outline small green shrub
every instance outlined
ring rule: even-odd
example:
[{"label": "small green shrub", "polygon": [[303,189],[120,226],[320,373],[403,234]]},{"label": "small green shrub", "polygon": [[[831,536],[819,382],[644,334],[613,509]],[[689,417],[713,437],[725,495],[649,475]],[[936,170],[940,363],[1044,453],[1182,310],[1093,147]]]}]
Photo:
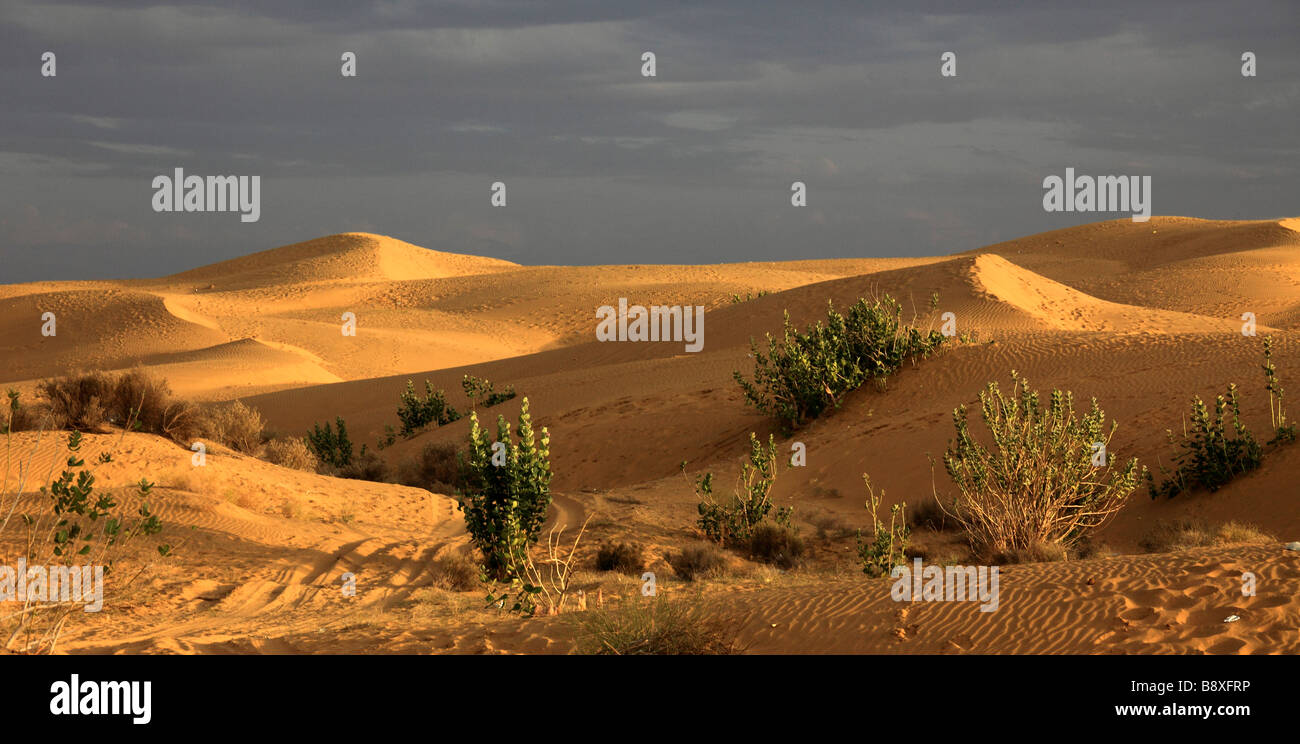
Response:
[{"label": "small green shrub", "polygon": [[540,439],[535,437],[526,396],[519,415],[518,442],[514,442],[514,432],[503,416],[498,417],[496,442],[491,442],[486,431],[479,425],[477,414],[472,412],[468,453],[462,475],[464,491],[459,504],[473,542],[485,557],[487,573],[497,580],[521,580],[522,561],[529,547],[537,541],[551,498],[549,486],[552,475],[549,460],[549,432],[542,427]]},{"label": "small green shrub", "polygon": [[[1200,488],[1216,491],[1239,475],[1258,468],[1262,461],[1263,450],[1241,419],[1236,384],[1230,384],[1226,396],[1216,396],[1212,413],[1199,396],[1193,396],[1190,430],[1185,425],[1182,440],[1176,440],[1172,432],[1167,431],[1169,442],[1181,451],[1173,458],[1175,466],[1167,479],[1159,484],[1149,470],[1144,471],[1152,499],[1158,496],[1171,497]],[[1170,473],[1166,468],[1161,473]]]},{"label": "small green shrub", "polygon": [[882,299],[869,303],[864,297],[850,308],[846,317],[837,313],[832,303],[828,308],[826,324],[818,322],[801,334],[793,325],[787,312],[784,319],[783,338],[779,340],[767,333],[767,353],[761,351],[756,341],[751,341],[751,353],[755,360],[754,380],[747,380],[738,370],[733,374],[747,402],[761,412],[772,415],[784,426],[794,428],[832,408],[838,408],[846,394],[872,379],[882,391],[888,377],[900,369],[904,363],[926,357],[941,346],[946,337],[938,331],[923,332],[901,321],[902,307],[893,297],[885,295]]},{"label": "small green shrub", "polygon": [[488,380],[465,374],[462,381],[462,387],[473,408],[480,397],[486,409],[517,396],[513,386],[507,385],[505,389],[499,392],[495,391],[493,383]]},{"label": "small green shrub", "polygon": [[313,430],[307,434],[306,443],[321,465],[341,469],[348,467],[352,462],[354,454],[353,446],[348,435],[345,420],[341,417],[336,418],[337,429],[332,428],[328,421],[322,426],[314,423]]},{"label": "small green shrub", "polygon": [[401,425],[400,435],[409,439],[429,425],[441,426],[460,419],[461,415],[455,408],[447,404],[443,390],[434,391],[429,380],[425,381],[426,394],[422,397],[415,392],[413,381],[408,380],[406,390],[401,394],[398,415]]},{"label": "small green shrub", "polygon": [[1053,390],[1045,408],[1038,394],[1013,370],[1013,390],[1005,396],[996,382],[990,382],[980,396],[982,418],[990,433],[993,447],[988,449],[971,435],[964,404],[953,412],[956,439],[944,454],[944,466],[960,493],[950,514],[965,530],[977,555],[994,555],[1043,543],[1060,543],[1068,547],[1118,511],[1137,484],[1137,458],[1115,468],[1116,454],[1105,449],[1118,425],[1112,421],[1108,432],[1104,413],[1093,398],[1090,411],[1079,417],[1074,410],[1072,393]]},{"label": "small green shrub", "polygon": [[[748,459],[742,466],[734,491],[724,502],[720,503],[714,497],[711,471],[694,481],[696,495],[702,499],[697,508],[700,516],[697,523],[701,531],[711,540],[729,546],[746,544],[752,536],[753,529],[767,517],[773,506],[770,493],[777,476],[777,457],[775,440],[770,434],[766,445],[751,432],[750,439],[750,453]],[[789,526],[793,509],[782,507],[777,509],[774,519],[779,524]],[[680,466],[685,476],[685,462]]]}]

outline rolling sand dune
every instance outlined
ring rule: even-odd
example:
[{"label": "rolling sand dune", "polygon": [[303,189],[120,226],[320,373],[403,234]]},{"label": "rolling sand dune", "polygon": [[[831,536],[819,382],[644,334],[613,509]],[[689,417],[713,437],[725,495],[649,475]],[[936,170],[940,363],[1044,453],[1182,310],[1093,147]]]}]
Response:
[{"label": "rolling sand dune", "polygon": [[[181,395],[210,400],[244,399],[278,432],[298,433],[342,415],[357,444],[376,449],[408,379],[447,390],[450,404],[468,409],[459,381],[466,372],[516,387],[552,437],[555,502],[550,523],[573,526],[593,514],[588,551],[602,540],[635,540],[646,546],[650,569],[672,578],[663,555],[693,541],[696,498],[678,465],[731,482],[751,431],[807,445],[807,467],[782,470],[773,493],[811,536],[814,519],[834,519],[850,532],[867,524],[861,473],[886,491],[885,503],[917,506],[952,487],[938,460],[952,435],[952,409],[972,402],[988,380],[1008,385],[1014,369],[1040,389],[1071,389],[1080,404],[1094,397],[1119,426],[1108,452],[1157,468],[1173,455],[1164,430],[1180,430],[1192,395],[1212,398],[1233,381],[1241,388],[1244,419],[1256,433],[1270,428],[1258,337],[1242,336],[1243,313],[1255,313],[1259,334],[1276,338],[1274,358],[1285,386],[1300,391],[1300,220],[1229,222],[1169,217],[1138,224],[1123,219],[1044,233],[947,257],[806,261],[699,266],[522,266],[493,259],[429,251],[393,238],[352,232],[285,246],[158,279],[105,282],[48,282],[0,287],[0,383],[19,388],[75,368],[153,368]],[[180,549],[176,559],[121,607],[68,630],[67,651],[211,653],[294,652],[568,652],[573,632],[562,618],[519,619],[482,610],[478,591],[460,597],[434,590],[433,558],[470,550],[454,500],[423,490],[288,470],[217,447],[204,468],[190,467],[190,451],[158,437],[130,433],[102,474],[106,483],[130,484],[144,471],[161,485],[158,507]],[[737,558],[738,578],[709,585],[717,608],[754,652],[1009,653],[1294,653],[1300,650],[1300,554],[1280,547],[1300,534],[1294,474],[1300,471],[1300,448],[1272,452],[1260,469],[1214,492],[1153,501],[1142,488],[1096,537],[1099,558],[1003,567],[1001,608],[982,614],[973,603],[895,603],[887,581],[868,581],[856,573],[853,539],[815,541],[815,571],[773,575]],[[751,371],[750,341],[779,331],[785,311],[800,327],[859,299],[887,293],[901,300],[907,318],[936,329],[948,311],[973,338],[889,379],[887,392],[864,388],[790,438],[746,406],[731,373]],[[623,298],[632,304],[704,305],[704,350],[690,354],[681,343],[597,343],[595,309]],[[1160,521],[1249,522],[1272,532],[1279,542],[1144,554],[1141,539]],[[467,420],[397,441],[379,453],[394,469],[432,443],[464,441]],[[337,588],[345,572],[358,577],[357,596],[344,597]],[[1258,595],[1241,596],[1241,572],[1259,576]],[[39,335],[43,312],[57,314],[58,336]],[[515,417],[519,398],[479,414]],[[49,470],[58,454],[49,446],[30,467]],[[345,312],[357,314],[357,336],[340,332]],[[921,542],[944,546],[953,536],[920,533]],[[92,455],[117,437],[91,435]],[[695,591],[668,577],[665,594]],[[36,435],[23,433],[14,446],[30,449]]]}]

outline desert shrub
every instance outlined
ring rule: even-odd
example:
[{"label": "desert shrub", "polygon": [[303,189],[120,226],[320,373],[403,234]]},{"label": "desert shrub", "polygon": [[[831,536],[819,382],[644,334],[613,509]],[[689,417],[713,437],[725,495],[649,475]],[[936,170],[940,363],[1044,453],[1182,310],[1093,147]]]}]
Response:
[{"label": "desert shrub", "polygon": [[174,399],[166,382],[139,368],[118,374],[99,372],[76,373],[43,381],[37,385],[38,397],[43,401],[52,425],[87,432],[99,431],[107,424],[163,435],[188,446],[186,439],[194,433],[199,425],[197,408],[188,402]]},{"label": "desert shrub", "polygon": [[344,478],[377,482],[388,482],[389,468],[386,462],[375,453],[366,449],[363,444],[360,454],[338,470],[338,476]]},{"label": "desert shrub", "polygon": [[1292,442],[1296,441],[1296,426],[1288,420],[1284,406],[1284,390],[1278,381],[1276,368],[1272,361],[1272,336],[1266,336],[1263,343],[1265,386],[1269,395],[1270,413],[1270,421],[1274,430],[1274,436],[1269,443]]},{"label": "desert shrub", "polygon": [[429,569],[434,585],[448,591],[465,592],[478,588],[481,582],[480,570],[478,566],[467,557],[457,554],[446,554],[433,560],[430,565]]},{"label": "desert shrub", "polygon": [[730,296],[730,300],[731,304],[738,304],[762,297],[771,293],[767,290],[760,290],[756,293],[748,292],[742,297],[737,293],[732,293]]},{"label": "desert shrub", "polygon": [[52,427],[52,419],[48,410],[43,411],[33,406],[22,404],[21,395],[17,390],[9,389],[6,395],[6,401],[3,412],[0,416],[0,436],[13,432],[28,431]]},{"label": "desert shrub", "polygon": [[751,340],[751,351],[755,360],[754,379],[749,381],[737,370],[733,376],[742,389],[747,402],[759,411],[773,416],[785,426],[794,428],[840,404],[845,394],[872,379],[882,390],[886,380],[906,362],[925,357],[939,348],[946,338],[935,330],[924,332],[901,321],[902,307],[893,297],[886,295],[882,299],[869,303],[864,297],[850,308],[847,316],[841,316],[830,304],[825,326],[819,321],[802,333],[794,327],[787,312],[785,316],[782,340],[767,334],[767,353],[762,352],[756,342]]},{"label": "desert shrub", "polygon": [[[49,597],[31,594],[0,611],[0,648],[25,653],[54,653],[64,627],[75,618],[83,616],[86,583],[68,585],[71,574],[84,581],[91,580],[82,567],[102,567],[105,576],[116,576],[115,568],[128,546],[138,539],[159,534],[163,526],[148,504],[154,484],[143,478],[131,487],[113,490],[98,487],[94,467],[87,465],[81,454],[82,432],[74,430],[68,437],[61,457],[56,454],[54,460],[63,462],[62,472],[39,486],[40,498],[30,503],[35,511],[14,513],[22,494],[10,478],[8,458],[0,491],[0,506],[6,507],[0,523],[0,540],[18,545],[19,558],[31,567],[46,567],[52,577],[64,577],[58,593]],[[114,587],[106,587],[104,596],[116,596],[142,574],[136,570]],[[126,492],[143,501],[134,511],[121,507],[119,499]],[[111,449],[98,457],[95,466],[113,461]],[[161,542],[155,546],[159,556],[169,556],[171,547]],[[41,455],[42,440],[37,440],[29,459]],[[11,541],[7,531],[17,527],[23,534]],[[68,589],[81,586],[83,595],[75,597]],[[123,426],[131,429],[135,419],[124,419]],[[54,592],[52,582],[46,589]]]},{"label": "desert shrub", "polygon": [[1182,440],[1176,439],[1171,431],[1166,431],[1170,444],[1181,450],[1173,459],[1175,466],[1172,472],[1162,468],[1162,473],[1169,473],[1169,477],[1158,484],[1149,470],[1144,472],[1152,499],[1158,496],[1171,497],[1200,488],[1216,491],[1237,476],[1255,469],[1262,463],[1263,449],[1241,420],[1236,385],[1230,383],[1226,396],[1217,395],[1212,413],[1199,396],[1193,396],[1190,431],[1185,424]]},{"label": "desert shrub", "polygon": [[460,453],[453,443],[433,443],[425,446],[417,457],[402,462],[398,469],[398,482],[406,485],[425,489],[431,492],[449,494],[457,492],[460,473]]},{"label": "desert shrub", "polygon": [[879,517],[878,509],[885,495],[884,489],[877,497],[868,475],[864,473],[863,479],[867,492],[866,508],[871,514],[872,531],[870,539],[858,533],[858,551],[863,573],[873,577],[888,575],[896,565],[905,565],[910,536],[910,530],[907,523],[905,503],[893,505],[890,510],[890,523],[886,526]]},{"label": "desert shrub", "polygon": [[760,524],[755,527],[749,539],[749,555],[751,559],[776,566],[785,570],[790,570],[801,564],[805,553],[805,543],[792,527],[773,524]]},{"label": "desert shrub", "polygon": [[347,432],[345,420],[341,417],[336,417],[337,429],[332,428],[328,421],[324,425],[314,424],[306,439],[306,445],[322,466],[342,469],[350,465],[354,455],[353,446]]},{"label": "desert shrub", "polygon": [[315,472],[319,465],[319,461],[303,439],[294,437],[273,438],[265,444],[261,458],[278,466],[304,471]]},{"label": "desert shrub", "polygon": [[202,427],[207,437],[237,451],[249,454],[256,453],[261,446],[264,422],[260,412],[239,401],[212,406],[203,411],[202,418],[203,422]]},{"label": "desert shrub", "polygon": [[667,555],[665,559],[676,574],[684,580],[689,581],[721,575],[726,567],[726,559],[718,548],[710,543],[703,543],[689,546],[679,552]]},{"label": "desert shrub", "polygon": [[46,400],[54,415],[64,426],[80,431],[97,431],[105,424],[108,416],[105,403],[112,398],[112,376],[102,372],[74,373],[75,374],[42,381],[37,387],[39,396]]},{"label": "desert shrub", "polygon": [[639,574],[644,566],[643,548],[638,543],[615,542],[606,542],[599,547],[596,555],[595,564],[598,571],[613,571],[629,574]]},{"label": "desert shrub", "polygon": [[518,563],[519,554],[537,541],[546,512],[551,502],[549,486],[552,475],[549,460],[549,432],[542,427],[540,439],[535,438],[527,398],[523,398],[520,412],[517,444],[511,426],[503,416],[498,416],[496,443],[491,442],[487,433],[479,424],[476,413],[472,413],[468,452],[463,473],[463,494],[459,503],[467,528],[476,547],[483,553],[489,575],[499,580],[519,579],[522,567]]},{"label": "desert shrub", "polygon": [[461,419],[461,414],[446,403],[444,392],[440,390],[434,391],[430,382],[425,380],[426,395],[420,396],[415,392],[413,381],[408,380],[406,390],[401,394],[398,415],[401,425],[400,435],[410,438],[429,425],[440,426]]},{"label": "desert shrub", "polygon": [[493,383],[488,380],[465,374],[462,381],[462,387],[473,408],[480,397],[485,407],[491,407],[515,397],[516,393],[513,386],[508,385],[501,391],[495,391]]},{"label": "desert shrub", "polygon": [[[776,443],[770,434],[766,445],[751,432],[750,439],[750,453],[740,472],[734,491],[724,502],[720,503],[714,497],[711,471],[694,481],[696,495],[702,499],[697,508],[700,516],[697,523],[701,531],[711,540],[726,545],[742,545],[748,542],[755,527],[767,517],[773,506],[770,493],[777,475]],[[774,519],[778,524],[788,525],[793,511],[786,506],[777,509]],[[684,461],[681,466],[684,476],[686,467]]]},{"label": "desert shrub", "polygon": [[1171,520],[1160,520],[1139,539],[1139,547],[1148,552],[1170,552],[1192,548],[1236,544],[1267,544],[1277,542],[1276,538],[1252,525],[1231,521],[1214,528],[1197,519],[1180,518]]},{"label": "desert shrub", "polygon": [[739,625],[709,615],[708,609],[699,603],[655,597],[634,597],[613,607],[592,610],[572,615],[578,653],[617,655],[722,655],[743,653],[743,648],[737,641]]},{"label": "desert shrub", "polygon": [[1006,396],[993,381],[980,394],[982,417],[994,445],[988,450],[971,435],[964,404],[953,412],[956,437],[944,454],[945,468],[960,492],[950,515],[964,528],[977,554],[991,555],[1046,542],[1060,543],[1068,547],[1116,513],[1136,486],[1137,458],[1115,468],[1116,457],[1105,449],[1117,425],[1113,420],[1109,431],[1105,431],[1105,415],[1093,398],[1090,411],[1079,417],[1074,410],[1072,393],[1053,390],[1045,408],[1037,393],[1013,371],[1013,390]]}]

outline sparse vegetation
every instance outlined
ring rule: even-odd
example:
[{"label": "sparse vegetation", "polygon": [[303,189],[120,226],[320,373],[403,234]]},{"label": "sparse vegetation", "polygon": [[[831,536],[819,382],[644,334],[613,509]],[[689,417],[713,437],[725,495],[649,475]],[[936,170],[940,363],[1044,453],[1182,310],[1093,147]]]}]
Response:
[{"label": "sparse vegetation", "polygon": [[479,587],[481,582],[481,570],[474,562],[462,555],[449,553],[435,558],[430,564],[429,569],[433,583],[437,587],[448,591],[461,592],[471,591]]},{"label": "sparse vegetation", "polygon": [[738,626],[710,616],[706,608],[700,603],[656,597],[633,597],[613,607],[591,610],[573,615],[578,652],[584,654],[640,655],[710,655],[743,653],[743,648],[737,640]]},{"label": "sparse vegetation", "polygon": [[1014,370],[1011,394],[1004,395],[996,382],[990,382],[980,394],[983,421],[989,430],[994,448],[986,448],[971,435],[964,404],[953,412],[956,437],[944,455],[945,468],[960,492],[949,515],[963,527],[977,555],[995,555],[1044,543],[1058,543],[1068,547],[1120,510],[1137,483],[1137,459],[1115,468],[1116,454],[1105,449],[1118,425],[1114,421],[1107,432],[1105,415],[1094,398],[1089,412],[1080,417],[1074,411],[1072,393],[1053,390],[1045,408],[1038,395]]},{"label": "sparse vegetation", "polygon": [[398,482],[406,485],[425,489],[433,493],[454,494],[458,492],[461,453],[453,443],[432,443],[425,446],[417,457],[402,462],[398,469]]},{"label": "sparse vegetation", "polygon": [[351,460],[349,464],[338,470],[337,475],[344,478],[377,482],[389,482],[389,469],[387,463],[375,453],[369,450],[363,445],[359,455]]},{"label": "sparse vegetation", "polygon": [[259,412],[238,400],[230,403],[213,406],[203,411],[201,429],[206,437],[245,454],[253,454],[261,447],[264,422]]},{"label": "sparse vegetation", "polygon": [[926,357],[938,349],[946,337],[936,329],[925,332],[901,322],[902,306],[886,294],[882,299],[871,302],[861,298],[844,317],[835,311],[833,304],[828,307],[826,323],[817,322],[802,334],[793,325],[787,311],[781,340],[767,334],[767,353],[762,352],[756,341],[751,341],[751,353],[755,360],[754,379],[748,381],[738,370],[733,374],[748,403],[761,412],[772,415],[784,426],[795,428],[831,408],[839,407],[845,395],[871,379],[883,391],[888,377],[900,369],[904,363]]},{"label": "sparse vegetation", "polygon": [[316,472],[320,461],[307,445],[304,439],[295,437],[284,437],[270,440],[264,446],[261,457],[265,460],[279,466],[303,471]]},{"label": "sparse vegetation", "polygon": [[1284,391],[1277,377],[1277,371],[1272,359],[1272,353],[1273,341],[1271,336],[1265,336],[1263,343],[1265,386],[1269,396],[1270,420],[1275,434],[1270,443],[1288,443],[1296,441],[1296,427],[1294,423],[1290,423],[1286,414],[1284,406]]},{"label": "sparse vegetation", "polygon": [[[1176,438],[1172,431],[1166,430],[1169,442],[1180,451],[1173,457],[1174,469],[1161,468],[1161,475],[1167,477],[1158,482],[1150,470],[1143,470],[1152,499],[1160,496],[1171,497],[1203,488],[1213,493],[1242,474],[1255,470],[1262,464],[1265,450],[1242,420],[1236,384],[1229,384],[1226,395],[1216,396],[1212,412],[1199,396],[1193,396],[1189,427],[1185,419],[1181,438]],[[1270,423],[1274,433],[1267,443],[1273,447],[1296,441],[1296,429],[1285,414],[1284,391],[1277,377],[1277,370],[1272,360],[1273,342],[1271,337],[1264,337],[1263,346],[1265,387],[1269,398]]]},{"label": "sparse vegetation", "polygon": [[751,559],[787,570],[794,569],[802,563],[806,550],[804,541],[791,526],[775,524],[758,524],[753,530],[749,540],[749,555]]},{"label": "sparse vegetation", "polygon": [[117,374],[98,372],[75,373],[67,376],[45,380],[37,385],[38,397],[43,401],[53,428],[70,429],[85,432],[102,432],[107,424],[162,435],[188,446],[186,438],[200,426],[197,408],[190,403],[173,399],[167,383],[140,369]]},{"label": "sparse vegetation", "polygon": [[425,380],[426,395],[420,396],[415,391],[413,381],[408,380],[406,390],[401,394],[398,415],[401,425],[400,433],[402,437],[411,438],[430,425],[441,426],[460,419],[461,415],[455,408],[447,404],[443,390],[435,391],[429,381]]},{"label": "sparse vegetation", "polygon": [[[53,653],[68,621],[81,615],[91,587],[70,577],[91,581],[88,567],[102,567],[104,576],[112,575],[125,548],[137,539],[160,534],[163,525],[148,504],[154,484],[143,478],[126,491],[142,502],[131,513],[120,505],[121,494],[97,487],[94,466],[87,465],[82,453],[83,434],[75,430],[67,436],[61,473],[40,485],[34,511],[16,512],[25,489],[35,485],[21,469],[17,479],[11,482],[9,468],[12,455],[12,400],[6,419],[6,467],[0,495],[0,538],[5,538],[9,525],[22,523],[19,558],[27,564],[58,572],[50,581],[63,577],[60,588],[43,584],[41,592],[29,594],[13,606],[0,609],[0,648],[26,653]],[[95,600],[118,593],[142,574],[146,564]],[[112,462],[112,449],[98,455],[96,465]],[[162,542],[155,547],[160,557],[171,554],[171,546]],[[123,432],[135,427],[134,415],[123,420]],[[0,564],[14,565],[14,557],[0,554]],[[31,457],[38,455],[43,439],[36,439]],[[76,597],[68,590],[79,587],[84,591]]]},{"label": "sparse vegetation", "polygon": [[866,507],[871,516],[872,533],[869,539],[858,533],[858,551],[863,573],[873,577],[889,575],[895,566],[905,564],[910,535],[910,529],[907,523],[905,503],[895,504],[890,509],[890,522],[886,526],[879,517],[878,509],[885,495],[884,489],[878,497],[867,473],[862,475],[867,494]]},{"label": "sparse vegetation", "polygon": [[1239,544],[1271,544],[1277,542],[1277,538],[1252,525],[1231,521],[1213,528],[1200,520],[1183,518],[1170,520],[1159,520],[1139,541],[1139,547],[1148,552],[1169,552],[1199,547]]},{"label": "sparse vegetation", "polygon": [[500,392],[494,390],[493,383],[488,380],[465,374],[462,381],[462,387],[473,408],[476,408],[477,401],[481,398],[485,409],[516,397],[516,393],[513,386],[508,385]]},{"label": "sparse vegetation", "polygon": [[731,304],[737,304],[759,298],[771,293],[767,290],[760,290],[756,293],[747,292],[743,297],[735,292],[730,295],[730,300]]},{"label": "sparse vegetation", "polygon": [[701,543],[684,547],[680,552],[667,555],[665,559],[679,577],[686,581],[714,577],[722,574],[726,566],[726,559],[719,549],[711,543]]},{"label": "sparse vegetation", "polygon": [[[752,536],[754,528],[767,517],[773,506],[770,493],[777,476],[776,443],[771,435],[765,444],[751,432],[750,439],[750,453],[740,472],[733,493],[721,504],[714,497],[711,471],[695,480],[694,489],[701,501],[697,507],[700,515],[697,525],[706,537],[723,545],[734,546],[747,544]],[[782,507],[777,509],[774,519],[777,524],[788,527],[793,509]],[[685,476],[685,462],[680,466]]]},{"label": "sparse vegetation", "polygon": [[604,571],[613,571],[628,574],[637,575],[642,571],[645,561],[642,547],[638,543],[616,542],[606,542],[599,547],[596,556],[595,565],[597,570]]}]

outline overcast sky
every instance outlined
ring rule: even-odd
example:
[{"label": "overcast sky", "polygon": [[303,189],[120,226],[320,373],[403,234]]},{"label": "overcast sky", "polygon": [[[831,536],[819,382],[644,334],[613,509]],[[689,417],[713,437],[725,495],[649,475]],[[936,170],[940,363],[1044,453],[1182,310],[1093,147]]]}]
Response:
[{"label": "overcast sky", "polygon": [[[1208,2],[832,2],[549,0],[542,2],[365,2],[334,0],[162,4],[0,0],[0,282],[159,275],[345,230],[378,232],[436,249],[495,256],[527,264],[704,262],[950,253],[1053,228],[1119,216],[1043,212],[1043,177],[1064,172],[1152,176],[1154,214],[1263,219],[1300,213],[1300,2]],[[243,224],[237,214],[154,213],[152,179],[180,167],[192,174],[261,176],[261,220]],[[808,206],[790,206],[791,181],[807,183]],[[508,206],[489,205],[493,181],[506,183]],[[957,54],[957,77],[940,77],[940,56]],[[342,53],[357,54],[357,77],[340,75]],[[1257,77],[1240,74],[1245,50],[1257,54]],[[57,76],[41,76],[41,54],[56,53]],[[643,78],[641,55],[657,55],[657,78]]]}]

